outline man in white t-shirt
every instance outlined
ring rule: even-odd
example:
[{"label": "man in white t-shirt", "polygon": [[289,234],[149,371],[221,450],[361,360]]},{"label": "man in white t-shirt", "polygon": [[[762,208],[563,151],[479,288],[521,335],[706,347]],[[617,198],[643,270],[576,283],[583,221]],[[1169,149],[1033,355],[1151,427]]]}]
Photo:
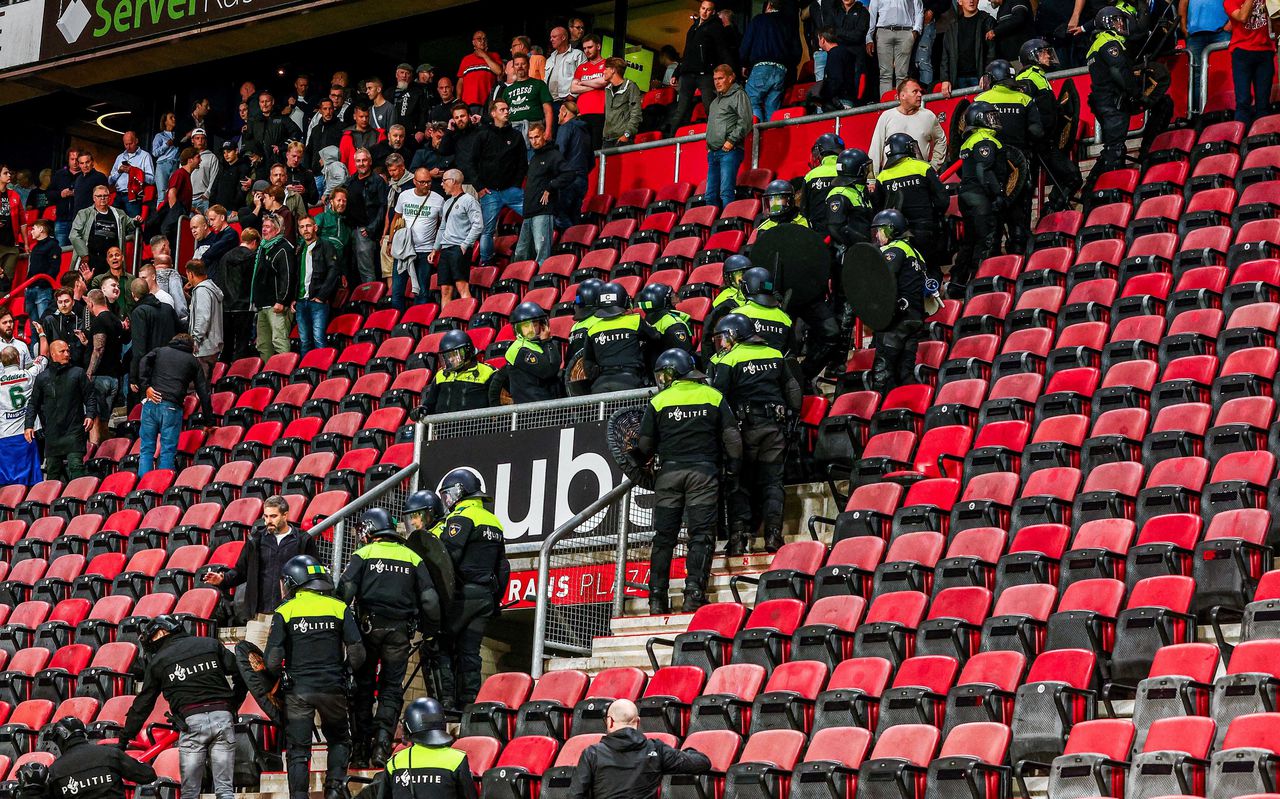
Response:
[{"label": "man in white t-shirt", "polygon": [[431,191],[431,173],[427,168],[419,168],[414,173],[412,187],[401,193],[395,202],[392,226],[393,234],[388,246],[395,261],[391,295],[393,307],[403,311],[407,304],[405,294],[406,284],[412,282],[416,305],[427,302],[431,273],[430,255],[433,250],[443,202],[442,196]]},{"label": "man in white t-shirt", "polygon": [[872,160],[872,174],[878,174],[883,167],[885,144],[889,136],[898,133],[907,133],[916,140],[923,158],[939,172],[945,167],[947,154],[947,138],[944,129],[935,113],[923,107],[923,90],[920,83],[914,79],[906,78],[898,86],[899,106],[885,110],[878,118],[867,153]]},{"label": "man in white t-shirt", "polygon": [[39,356],[26,368],[20,364],[21,355],[15,347],[5,346],[0,351],[0,484],[21,484],[30,486],[42,480],[37,442],[25,439],[24,430],[27,404],[35,377],[46,367],[47,359]]}]

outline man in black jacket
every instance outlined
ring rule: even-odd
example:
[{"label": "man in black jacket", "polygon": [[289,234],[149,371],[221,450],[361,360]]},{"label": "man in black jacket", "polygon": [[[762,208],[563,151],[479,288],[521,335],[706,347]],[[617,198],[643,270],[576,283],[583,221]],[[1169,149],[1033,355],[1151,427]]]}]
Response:
[{"label": "man in black jacket", "polygon": [[476,146],[476,174],[474,185],[481,205],[484,227],[481,237],[479,255],[481,265],[491,265],[494,247],[493,239],[499,215],[504,207],[510,208],[523,217],[524,213],[521,184],[526,174],[528,162],[524,137],[509,124],[510,106],[506,99],[495,99],[488,105],[493,124],[483,128]]},{"label": "man in black jacket", "polygon": [[995,57],[1013,62],[1018,58],[1022,45],[1034,36],[1034,13],[1028,0],[997,0],[998,9],[995,16],[994,39]]},{"label": "man in black jacket", "polygon": [[630,700],[616,699],[609,706],[606,716],[606,735],[600,742],[587,748],[580,757],[572,783],[570,799],[655,799],[663,777],[669,774],[707,774],[712,766],[707,756],[692,748],[676,749],[660,741],[647,738],[640,730],[637,706]]},{"label": "man in black jacket", "polygon": [[216,799],[233,799],[235,762],[235,715],[248,692],[231,651],[215,638],[187,634],[179,619],[164,613],[152,619],[143,630],[142,647],[147,653],[142,684],[127,716],[120,739],[128,742],[141,730],[160,695],[164,696],[171,710],[182,722],[178,746],[180,750],[181,799],[198,799],[207,761],[210,765]]},{"label": "man in black jacket", "polygon": [[274,214],[269,213],[262,216],[262,241],[256,254],[250,284],[249,304],[256,313],[257,350],[264,363],[273,355],[290,350],[289,336],[293,322],[291,309],[296,295],[297,260],[294,248],[283,235],[281,219]]},{"label": "man in black jacket", "polygon": [[234,568],[228,570],[207,572],[203,578],[204,583],[227,590],[239,586],[244,586],[235,595],[236,616],[245,620],[252,619],[261,614],[273,612],[282,600],[280,589],[280,579],[284,564],[297,555],[318,556],[315,540],[290,523],[288,501],[276,494],[263,502],[263,520],[249,535]]},{"label": "man in black jacket", "polygon": [[528,125],[528,139],[533,152],[528,168],[523,200],[523,219],[514,255],[515,260],[535,260],[540,264],[551,255],[554,214],[560,194],[572,186],[576,175],[563,157],[554,141],[550,140],[545,124],[533,122]]},{"label": "man in black jacket", "polygon": [[130,379],[131,389],[135,395],[140,394],[140,366],[144,357],[152,351],[169,343],[178,331],[178,320],[172,307],[161,302],[149,289],[147,282],[140,278],[134,278],[129,288],[135,304],[129,315],[131,343],[131,360]]},{"label": "man in black jacket", "polygon": [[246,228],[239,233],[239,246],[234,248],[221,259],[220,268],[213,278],[223,293],[224,305],[224,343],[222,358],[227,364],[250,353],[251,333],[254,329],[254,313],[249,304],[250,284],[257,250],[261,240],[260,234],[252,228]]},{"label": "man in black jacket", "polygon": [[442,156],[452,159],[453,166],[464,173],[464,185],[474,194],[474,185],[477,178],[476,157],[476,148],[480,140],[481,129],[472,119],[468,106],[464,103],[458,102],[453,105],[447,131],[442,138],[440,145],[440,152]]},{"label": "man in black jacket", "polygon": [[49,734],[49,739],[61,754],[49,767],[43,794],[46,799],[126,799],[126,781],[137,785],[149,784],[155,781],[157,775],[151,766],[138,760],[122,751],[123,747],[109,747],[89,743],[85,724],[76,717],[65,717],[54,725]]},{"label": "man in black jacket", "polygon": [[86,433],[92,425],[97,413],[96,395],[83,369],[70,363],[69,348],[66,341],[56,341],[48,346],[51,365],[35,378],[27,404],[24,435],[28,443],[34,440],[36,419],[41,420],[44,436],[44,479],[68,480],[85,475],[83,461],[85,453]]},{"label": "man in black jacket", "polygon": [[213,416],[208,379],[204,368],[193,354],[194,344],[190,335],[184,333],[173,336],[167,346],[157,348],[142,358],[139,369],[138,384],[143,400],[140,437],[141,451],[138,472],[139,478],[154,467],[157,436],[160,443],[159,468],[174,470],[178,443],[182,427],[184,399],[193,385],[207,419]]},{"label": "man in black jacket", "polygon": [[251,174],[254,170],[251,158],[240,156],[235,142],[230,140],[224,143],[222,150],[222,159],[212,184],[208,191],[210,206],[215,204],[234,209],[239,208],[245,200],[247,186],[251,185]]},{"label": "man in black jacket", "polygon": [[274,113],[274,98],[269,92],[262,92],[258,97],[258,106],[261,111],[261,117],[250,120],[244,140],[258,143],[268,164],[283,163],[286,155],[286,142],[291,140],[302,141],[302,134],[291,118]]},{"label": "man in black jacket", "polygon": [[988,13],[979,9],[977,0],[958,0],[954,21],[945,30],[938,32],[940,52],[935,89],[948,97],[955,90],[977,86],[985,67],[994,57],[993,40],[987,37],[994,29],[995,21]]},{"label": "man in black jacket", "polygon": [[692,113],[695,92],[701,90],[701,103],[709,110],[710,103],[717,95],[713,80],[714,68],[721,64],[736,64],[738,53],[729,51],[725,26],[717,15],[715,0],[701,0],[697,14],[687,32],[683,56],[675,70],[671,84],[677,87],[677,101],[667,122],[665,134],[672,137],[676,128],[689,121]]},{"label": "man in black jacket", "polygon": [[[865,51],[870,23],[870,15],[866,5],[860,0],[822,0],[822,27],[831,27],[835,32],[839,45],[849,48],[849,53],[856,58],[858,76],[869,75],[876,66],[873,58]],[[860,97],[861,102],[877,102],[879,97],[878,80],[868,79]]]},{"label": "man in black jacket", "polygon": [[325,336],[329,315],[329,303],[337,290],[342,270],[335,248],[329,241],[319,237],[317,225],[312,217],[306,216],[298,221],[298,259],[299,281],[295,309],[302,354],[324,346]]},{"label": "man in black jacket", "polygon": [[355,261],[361,282],[373,282],[381,278],[381,270],[378,258],[378,244],[381,238],[386,208],[386,200],[389,188],[386,182],[373,168],[373,160],[369,149],[359,148],[354,154],[355,173],[350,176],[344,185],[348,192],[347,218],[353,226],[353,249]]},{"label": "man in black jacket", "polygon": [[405,127],[411,136],[420,142],[430,106],[426,86],[416,83],[414,70],[410,64],[402,63],[396,67],[396,83],[394,93],[395,121]]},{"label": "man in black jacket", "polygon": [[327,98],[320,101],[317,114],[310,125],[307,135],[304,163],[315,172],[321,170],[324,166],[320,157],[320,151],[329,146],[340,147],[342,134],[347,125],[339,116],[333,101]]}]

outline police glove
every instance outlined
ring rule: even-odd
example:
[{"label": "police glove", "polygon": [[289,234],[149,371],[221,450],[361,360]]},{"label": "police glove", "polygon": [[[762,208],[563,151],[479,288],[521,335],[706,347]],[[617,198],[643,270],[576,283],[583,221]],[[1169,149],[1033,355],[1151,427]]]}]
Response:
[{"label": "police glove", "polygon": [[904,297],[900,297],[897,302],[897,306],[898,310],[903,311],[908,311],[909,305],[908,299]]},{"label": "police glove", "polygon": [[409,415],[412,421],[417,422],[421,422],[428,415],[425,408],[421,406],[417,406],[411,410]]}]

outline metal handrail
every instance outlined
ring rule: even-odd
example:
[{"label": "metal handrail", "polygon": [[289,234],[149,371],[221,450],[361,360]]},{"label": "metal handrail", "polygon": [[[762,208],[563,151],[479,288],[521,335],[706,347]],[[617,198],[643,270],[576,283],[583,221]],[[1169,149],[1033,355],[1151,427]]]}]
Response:
[{"label": "metal handrail", "polygon": [[0,297],[0,305],[6,304],[14,299],[19,292],[24,290],[39,281],[44,281],[49,283],[51,287],[57,287],[53,277],[43,274],[38,274],[29,277],[21,283],[11,288],[9,292]]},{"label": "metal handrail", "polygon": [[345,540],[345,520],[354,514],[392,491],[404,480],[416,474],[420,467],[419,463],[415,460],[372,488],[356,497],[309,530],[307,534],[314,538],[329,530],[334,528],[331,568],[335,575],[341,572],[344,565],[341,561]]},{"label": "metal handrail", "polygon": [[563,408],[585,407],[596,404],[601,404],[614,400],[646,397],[655,390],[654,388],[628,389],[619,391],[516,404],[473,410],[443,413],[422,417],[422,424],[426,426],[426,439],[432,441],[433,425],[462,421],[471,421],[508,416],[512,416],[514,425],[516,416],[521,413],[556,410]]}]

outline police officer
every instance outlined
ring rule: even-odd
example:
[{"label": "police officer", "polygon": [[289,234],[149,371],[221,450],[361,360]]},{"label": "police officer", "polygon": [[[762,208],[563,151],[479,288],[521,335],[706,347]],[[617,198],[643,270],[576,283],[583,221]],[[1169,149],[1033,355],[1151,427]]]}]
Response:
[{"label": "police officer", "polygon": [[786,449],[785,428],[790,417],[800,411],[803,391],[779,351],[766,345],[756,333],[751,319],[736,313],[725,316],[718,324],[714,335],[717,354],[712,360],[710,384],[725,396],[740,426],[743,448],[743,458],[737,486],[731,486],[728,497],[730,526],[727,554],[734,556],[749,552],[755,528],[763,521],[766,552],[776,552],[783,544],[783,473]]},{"label": "police officer", "polygon": [[785,354],[792,353],[794,341],[793,323],[789,315],[779,307],[780,303],[774,291],[773,280],[768,270],[761,267],[753,267],[744,274],[743,289],[748,301],[733,311],[750,319],[756,332],[765,344]]},{"label": "police officer", "polygon": [[961,158],[959,206],[964,222],[964,237],[951,273],[948,291],[953,298],[964,299],[967,284],[981,261],[996,254],[999,240],[1000,216],[1007,207],[1006,190],[1008,163],[998,134],[1001,123],[995,108],[985,101],[974,101],[967,108],[965,118],[966,138],[960,149]]},{"label": "police officer", "polygon": [[741,291],[742,275],[753,266],[747,255],[735,254],[726,258],[722,265],[722,288],[713,299],[711,308],[704,320],[701,342],[701,355],[705,363],[715,354],[712,342],[714,328],[719,319],[747,302],[747,298]]},{"label": "police officer", "polygon": [[591,393],[599,393],[638,388],[647,384],[645,369],[647,351],[658,344],[662,336],[638,313],[629,313],[630,299],[625,289],[616,283],[610,282],[602,286],[595,315],[597,319],[589,329],[583,349],[583,364],[592,381]]},{"label": "police officer", "polygon": [[128,743],[138,734],[153,711],[157,699],[162,693],[181,726],[178,744],[181,752],[181,799],[199,799],[207,760],[210,765],[216,799],[233,799],[236,746],[233,724],[247,691],[231,651],[215,638],[188,635],[179,619],[164,613],[151,619],[142,630],[141,643],[146,655],[142,685],[127,715],[119,740]]},{"label": "police officer", "polygon": [[789,181],[777,179],[768,183],[762,195],[762,204],[767,218],[757,227],[757,235],[782,224],[796,224],[806,227],[810,227],[809,221],[795,205],[795,190]]},{"label": "police officer", "polygon": [[895,133],[886,138],[884,167],[876,177],[875,203],[878,207],[899,210],[905,219],[914,241],[919,242],[932,272],[937,276],[945,257],[943,220],[949,204],[949,198],[937,174],[927,161],[920,159],[918,147],[914,138],[908,133]]},{"label": "police officer", "polygon": [[409,531],[407,545],[423,558],[427,556],[421,551],[415,543],[423,536],[430,535],[438,539],[443,531],[443,521],[445,514],[443,503],[435,491],[424,489],[411,493],[405,503],[406,525]]},{"label": "police officer", "polygon": [[1091,191],[1100,174],[1123,166],[1126,156],[1126,141],[1131,115],[1144,109],[1148,112],[1142,146],[1147,151],[1155,137],[1167,127],[1172,117],[1172,102],[1166,92],[1158,92],[1149,97],[1143,94],[1143,86],[1126,52],[1126,37],[1134,30],[1134,19],[1127,13],[1113,5],[1098,11],[1094,21],[1096,33],[1086,55],[1091,81],[1089,103],[1098,121],[1101,133],[1102,149],[1087,180],[1086,194]]},{"label": "police officer", "polygon": [[513,402],[517,404],[555,399],[561,396],[561,362],[559,346],[552,342],[548,313],[535,302],[522,302],[512,312],[510,318],[516,338],[508,347],[504,355],[506,363],[489,383],[489,405],[494,406],[502,404],[501,394],[504,389],[508,391]]},{"label": "police officer", "polygon": [[1076,193],[1083,183],[1078,165],[1070,153],[1070,136],[1064,145],[1063,138],[1067,121],[1063,118],[1057,98],[1046,76],[1046,70],[1059,67],[1056,51],[1045,39],[1035,38],[1023,44],[1018,57],[1024,69],[1017,76],[1017,80],[1023,87],[1023,91],[1029,95],[1039,114],[1044,133],[1043,138],[1032,142],[1034,151],[1051,178],[1051,190],[1046,207],[1047,212],[1069,209]]},{"label": "police officer", "polygon": [[[364,662],[354,675],[355,686],[352,698],[354,730],[353,761],[360,767],[367,763],[379,769],[390,755],[396,726],[403,699],[403,684],[412,649],[411,640],[416,629],[432,635],[440,627],[441,607],[435,585],[422,557],[410,549],[386,510],[374,507],[362,513],[360,523],[366,544],[352,553],[338,584],[339,597],[356,608],[365,651]],[[376,716],[373,711],[375,692],[378,706]]]},{"label": "police officer", "polygon": [[872,388],[884,395],[899,385],[914,382],[914,368],[917,348],[923,336],[924,302],[927,274],[922,256],[906,239],[909,233],[906,221],[900,212],[892,209],[879,212],[872,221],[872,233],[897,283],[897,312],[885,330],[876,332],[873,338],[875,357],[873,368]]},{"label": "police officer", "polygon": [[689,316],[675,309],[672,287],[662,283],[654,283],[644,287],[638,296],[637,304],[642,311],[646,320],[661,336],[658,348],[660,352],[672,348],[681,348],[693,353],[693,340]]},{"label": "police officer", "polygon": [[329,570],[309,555],[298,555],[286,563],[282,571],[283,593],[291,597],[274,610],[265,653],[266,670],[271,677],[281,679],[285,690],[287,766],[290,799],[308,799],[310,757],[317,713],[328,749],[325,799],[350,799],[345,780],[352,745],[348,717],[349,676],[359,670],[366,656],[354,611],[332,594],[334,586]]},{"label": "police officer", "polygon": [[564,362],[568,364],[572,362],[574,356],[583,346],[590,329],[598,319],[595,315],[598,305],[599,294],[605,283],[597,278],[585,278],[578,286],[574,299],[574,323],[570,328],[569,339]]},{"label": "police officer", "polygon": [[[988,64],[981,80],[981,86],[985,89],[974,98],[974,102],[983,101],[991,104],[999,118],[1001,143],[1009,150],[1018,150],[1030,174],[1036,174],[1032,165],[1035,155],[1030,149],[1030,143],[1042,141],[1045,133],[1038,107],[1022,89],[1012,65],[1005,59],[997,59]],[[1029,178],[1025,187],[1009,200],[1009,211],[1002,215],[1008,234],[1007,248],[1010,253],[1021,253],[1026,250],[1031,230],[1031,182]]]},{"label": "police officer", "polygon": [[478,361],[475,346],[467,332],[460,330],[452,330],[445,333],[440,342],[438,370],[424,393],[422,405],[414,411],[414,419],[419,420],[427,415],[485,408],[489,406],[489,384],[497,370],[487,364]]},{"label": "police officer", "polygon": [[48,768],[44,786],[44,799],[126,799],[126,780],[138,786],[155,782],[157,775],[151,766],[128,755],[121,748],[91,744],[88,740],[88,731],[83,722],[74,717],[65,717],[52,726],[48,739],[61,753]]},{"label": "police officer", "polygon": [[481,684],[481,667],[480,648],[489,619],[497,610],[499,600],[506,588],[509,576],[503,529],[497,517],[483,505],[487,495],[475,471],[460,467],[446,474],[439,486],[439,494],[449,512],[441,538],[454,565],[456,577],[455,600],[447,615],[447,633],[441,653],[442,704],[462,707],[474,701]]},{"label": "police officer", "polygon": [[867,182],[872,163],[866,152],[856,148],[843,150],[836,160],[837,178],[827,194],[826,202],[827,232],[841,252],[853,244],[870,241],[871,206],[868,195]]},{"label": "police officer", "polygon": [[706,588],[714,546],[720,485],[719,470],[723,465],[727,480],[734,480],[741,464],[742,442],[732,411],[721,393],[703,382],[705,375],[697,370],[693,356],[683,349],[671,349],[659,356],[655,364],[654,377],[661,390],[652,397],[642,416],[636,453],[642,463],[657,455],[649,593],[649,612],[655,615],[670,613],[669,585],[671,556],[686,514],[689,534],[683,612],[691,612],[707,603]]},{"label": "police officer", "polygon": [[825,133],[816,138],[811,151],[811,168],[804,178],[804,215],[812,227],[820,231],[826,230],[827,218],[826,198],[837,177],[837,158],[845,148],[843,140],[835,133]]},{"label": "police officer", "polygon": [[386,789],[380,795],[386,799],[477,799],[477,791],[466,752],[452,748],[453,738],[447,731],[444,710],[436,699],[425,697],[416,700],[406,709],[403,720],[405,733],[411,743],[387,762],[385,771]]}]

